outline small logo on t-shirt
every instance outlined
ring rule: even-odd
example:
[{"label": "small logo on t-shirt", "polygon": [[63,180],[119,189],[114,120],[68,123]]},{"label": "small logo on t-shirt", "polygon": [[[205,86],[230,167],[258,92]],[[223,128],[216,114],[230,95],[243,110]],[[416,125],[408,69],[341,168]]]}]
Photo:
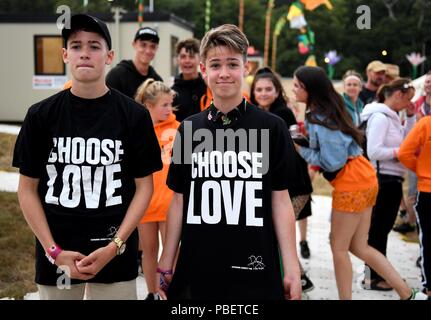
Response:
[{"label": "small logo on t-shirt", "polygon": [[265,266],[262,256],[258,256],[252,255],[248,257],[249,264],[248,262],[247,266],[231,266],[232,269],[251,270],[264,270]]}]

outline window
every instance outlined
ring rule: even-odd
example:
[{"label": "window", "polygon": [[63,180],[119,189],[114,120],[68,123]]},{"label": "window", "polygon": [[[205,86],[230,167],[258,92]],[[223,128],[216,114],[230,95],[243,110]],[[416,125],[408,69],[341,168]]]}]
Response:
[{"label": "window", "polygon": [[63,40],[61,36],[53,35],[34,35],[35,69],[35,75],[65,75],[65,64],[63,63],[62,56]]}]

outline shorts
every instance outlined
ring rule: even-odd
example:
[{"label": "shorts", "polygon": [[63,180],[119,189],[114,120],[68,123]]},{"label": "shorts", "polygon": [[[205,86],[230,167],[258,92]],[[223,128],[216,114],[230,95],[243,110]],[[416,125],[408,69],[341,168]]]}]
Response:
[{"label": "shorts", "polygon": [[312,210],[311,206],[312,200],[311,195],[303,208],[299,213],[299,214],[296,218],[297,221],[303,220],[312,215]]},{"label": "shorts", "polygon": [[375,185],[367,189],[354,191],[338,191],[334,188],[332,195],[332,208],[338,211],[353,213],[359,213],[365,210],[366,208],[374,206],[376,202],[378,191],[378,185]]},{"label": "shorts", "polygon": [[291,200],[295,216],[295,217],[297,220],[300,213],[301,213],[307,202],[310,198],[310,195],[299,195],[291,198]]}]

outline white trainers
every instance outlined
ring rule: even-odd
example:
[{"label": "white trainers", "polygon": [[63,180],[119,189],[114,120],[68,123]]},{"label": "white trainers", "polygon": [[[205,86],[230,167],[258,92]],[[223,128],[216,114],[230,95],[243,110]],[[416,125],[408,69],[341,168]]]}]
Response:
[{"label": "white trainers", "polygon": [[431,300],[431,297],[417,290],[413,289],[412,290],[412,294],[409,300]]}]

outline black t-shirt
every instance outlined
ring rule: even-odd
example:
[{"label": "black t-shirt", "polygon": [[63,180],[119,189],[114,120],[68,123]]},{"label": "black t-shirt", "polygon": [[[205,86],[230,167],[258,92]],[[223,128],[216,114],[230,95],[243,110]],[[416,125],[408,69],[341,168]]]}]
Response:
[{"label": "black t-shirt", "polygon": [[151,78],[157,81],[162,81],[164,80],[160,77],[152,66],[149,66],[147,75],[142,75],[136,68],[132,61],[133,60],[122,60],[121,62],[109,71],[106,77],[106,82],[109,87],[117,90],[131,98],[134,99],[137,90],[140,85],[147,79]]},{"label": "black t-shirt", "polygon": [[368,104],[374,101],[376,95],[376,91],[372,91],[363,86],[363,87],[359,95],[359,99],[364,103],[364,105]]},{"label": "black t-shirt", "polygon": [[[311,180],[308,171],[308,165],[306,161],[295,151],[296,158],[297,164],[297,177],[299,178],[292,182],[289,192],[291,197],[295,196],[311,194],[313,190]],[[283,119],[288,129],[292,125],[298,124],[297,123],[295,116],[291,109],[285,104],[278,102],[274,102],[270,107],[269,112],[273,113]]]},{"label": "black t-shirt", "polygon": [[200,100],[202,96],[206,93],[207,87],[200,73],[197,79],[188,80],[184,80],[182,74],[180,74],[175,78],[173,87],[171,88],[178,93],[175,97],[173,105],[178,109],[174,111],[176,118],[179,122],[192,115],[201,111],[200,104]]},{"label": "black t-shirt", "polygon": [[[293,144],[286,127],[281,119],[250,104],[244,102],[244,110],[242,115],[228,125],[224,126],[221,119],[214,121],[212,107],[183,121],[179,128],[173,151],[173,159],[168,176],[168,186],[177,193],[182,193],[184,201],[180,252],[174,276],[168,292],[170,298],[213,299],[283,299],[283,292],[279,261],[278,247],[272,219],[271,191],[288,189],[295,176],[295,157]],[[222,146],[224,140],[227,147]]]},{"label": "black t-shirt", "polygon": [[[13,165],[20,168],[20,174],[39,179],[38,191],[46,217],[55,241],[65,250],[72,250],[87,254],[107,244],[116,232],[123,219],[135,192],[135,178],[144,177],[162,168],[159,147],[148,110],[115,90],[111,90],[103,96],[95,99],[83,99],[73,95],[68,89],[54,95],[32,106],[26,116],[15,147]],[[136,230],[127,241],[127,247],[124,254],[115,258],[90,281],[107,283],[130,280],[137,277],[137,269],[136,262],[138,239]],[[36,282],[40,284],[54,285],[58,276],[55,266],[50,264],[40,243],[36,243]]]}]

